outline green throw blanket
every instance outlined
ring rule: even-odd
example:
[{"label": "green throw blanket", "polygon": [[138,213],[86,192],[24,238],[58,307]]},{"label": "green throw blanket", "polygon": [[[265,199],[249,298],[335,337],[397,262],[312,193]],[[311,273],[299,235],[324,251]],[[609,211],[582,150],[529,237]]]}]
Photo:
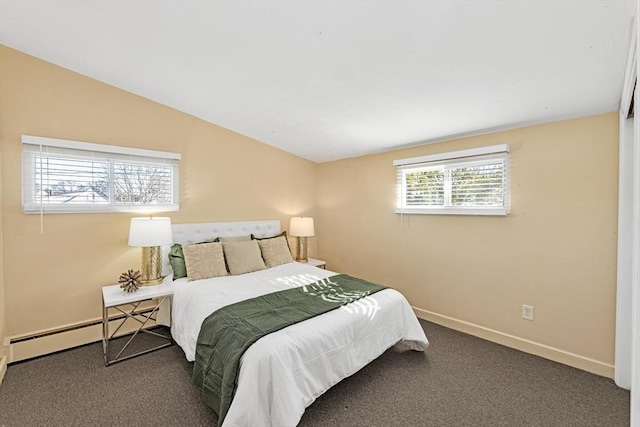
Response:
[{"label": "green throw blanket", "polygon": [[307,285],[264,295],[224,307],[209,315],[202,324],[197,343],[193,375],[194,383],[201,389],[203,401],[219,415],[218,425],[221,425],[231,405],[237,383],[240,358],[249,347],[261,337],[289,326],[327,312],[381,290],[385,287],[346,275],[341,274]]}]

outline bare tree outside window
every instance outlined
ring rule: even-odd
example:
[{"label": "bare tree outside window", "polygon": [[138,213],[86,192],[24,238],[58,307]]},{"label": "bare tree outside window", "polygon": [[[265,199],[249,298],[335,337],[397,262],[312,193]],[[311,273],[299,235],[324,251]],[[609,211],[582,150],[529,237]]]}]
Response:
[{"label": "bare tree outside window", "polygon": [[172,186],[172,168],[168,166],[149,165],[126,163],[114,163],[113,179],[114,197],[115,203],[139,204],[166,204],[171,202],[172,195],[173,191]]},{"label": "bare tree outside window", "polygon": [[173,191],[173,171],[171,166],[134,163],[114,162],[111,170],[109,161],[85,159],[76,159],[59,156],[42,156],[36,155],[34,189],[37,203],[56,204],[97,204],[110,202],[110,188],[112,188],[113,203],[137,205],[162,205],[172,203]]},{"label": "bare tree outside window", "polygon": [[179,170],[180,154],[146,149],[24,135],[22,139],[23,148],[22,177],[23,212],[27,214],[62,213],[132,212],[147,214],[179,210]]}]

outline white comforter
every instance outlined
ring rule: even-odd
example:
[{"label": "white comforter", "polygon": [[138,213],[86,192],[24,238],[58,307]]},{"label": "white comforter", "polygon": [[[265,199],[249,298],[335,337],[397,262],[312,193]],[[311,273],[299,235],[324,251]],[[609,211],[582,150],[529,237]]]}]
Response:
[{"label": "white comforter", "polygon": [[[332,311],[265,336],[252,345],[241,358],[237,390],[232,404],[224,421],[224,426],[296,426],[308,406],[320,395],[341,380],[353,374],[395,344],[413,350],[422,351],[429,345],[424,332],[406,299],[398,291],[387,289]],[[306,284],[338,274],[333,272],[294,262],[254,273],[189,282],[185,279],[175,280],[172,314],[172,336],[185,352],[187,360],[194,361],[196,342],[203,320],[214,311],[226,305],[256,296]]]}]

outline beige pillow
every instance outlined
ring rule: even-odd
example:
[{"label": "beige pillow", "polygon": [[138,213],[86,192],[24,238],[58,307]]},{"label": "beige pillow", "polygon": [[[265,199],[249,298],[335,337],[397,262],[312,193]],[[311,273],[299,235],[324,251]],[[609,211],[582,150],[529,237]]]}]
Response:
[{"label": "beige pillow", "polygon": [[247,241],[251,240],[251,235],[246,235],[248,236],[242,236],[224,237],[220,237],[217,239],[221,242],[232,242],[243,241]]},{"label": "beige pillow", "polygon": [[232,242],[223,242],[224,253],[229,271],[233,275],[237,275],[265,269],[266,267],[262,258],[260,249],[257,242],[253,240],[248,241]]},{"label": "beige pillow", "polygon": [[285,236],[281,236],[273,238],[257,240],[264,260],[267,267],[272,267],[287,263],[294,262]]},{"label": "beige pillow", "polygon": [[223,248],[221,243],[214,242],[210,243],[206,243],[187,245],[183,246],[183,250],[187,272],[187,276],[190,281],[215,277],[226,276],[228,275],[225,264]]}]

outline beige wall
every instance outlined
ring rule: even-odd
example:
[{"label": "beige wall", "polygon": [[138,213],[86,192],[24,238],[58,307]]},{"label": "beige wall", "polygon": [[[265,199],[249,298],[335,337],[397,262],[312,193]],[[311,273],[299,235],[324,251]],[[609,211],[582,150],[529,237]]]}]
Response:
[{"label": "beige wall", "polygon": [[[318,248],[320,257],[327,260],[329,268],[390,285],[403,292],[421,316],[465,331],[608,376],[613,375],[616,272],[618,114],[610,114],[553,123],[323,164],[318,167],[317,231],[320,236]],[[508,142],[511,148],[511,213],[506,217],[414,215],[401,217],[394,213],[396,172],[391,162],[396,159],[490,145]],[[535,306],[535,320],[531,322],[521,318],[522,303]]]},{"label": "beige wall", "polygon": [[[21,212],[21,134],[26,134],[169,151],[181,152],[181,210],[170,215],[174,223],[208,221],[279,219],[286,230],[290,215],[315,215],[317,238],[310,239],[310,252],[328,261],[328,267],[396,287],[405,294],[420,316],[503,343],[605,375],[612,375],[615,305],[617,162],[618,133],[616,113],[548,124],[317,165],[235,133],[5,47],[0,47],[0,181],[3,266],[0,276],[0,297],[4,286],[5,299],[0,299],[0,335],[8,338],[100,318],[100,287],[114,282],[121,271],[139,265],[139,250],[126,245],[130,214],[85,214],[47,215],[44,219],[44,234],[40,234],[39,217]],[[488,145],[510,143],[512,178],[512,212],[508,217],[404,216],[395,215],[395,159]],[[10,347],[10,361],[99,339],[100,329],[59,335]],[[535,305],[535,322],[521,320],[521,304]]]},{"label": "beige wall", "polygon": [[[6,371],[7,359],[5,347],[4,343],[6,334],[5,331],[5,309],[4,276],[3,259],[2,238],[3,234],[2,221],[2,162],[2,145],[0,145],[0,384],[4,378],[4,374]],[[0,80],[0,93],[2,93],[2,85]],[[2,137],[0,132],[0,134],[0,140]]]},{"label": "beige wall", "polygon": [[[6,326],[6,336],[12,337],[95,319],[101,317],[101,286],[115,283],[121,271],[139,266],[140,249],[127,247],[129,221],[133,214],[69,214],[45,215],[44,234],[40,234],[40,216],[23,214],[21,208],[21,135],[25,134],[176,152],[183,154],[180,169],[181,211],[168,214],[174,223],[271,219],[280,219],[285,230],[291,215],[314,215],[317,165],[233,132],[5,47],[0,47],[0,80],[2,87],[0,106],[0,131],[2,147],[2,208]],[[100,328],[95,328],[90,333],[81,332],[25,344],[26,349],[11,348],[13,360],[98,339]],[[311,240],[310,252],[315,253],[315,240]]]}]

